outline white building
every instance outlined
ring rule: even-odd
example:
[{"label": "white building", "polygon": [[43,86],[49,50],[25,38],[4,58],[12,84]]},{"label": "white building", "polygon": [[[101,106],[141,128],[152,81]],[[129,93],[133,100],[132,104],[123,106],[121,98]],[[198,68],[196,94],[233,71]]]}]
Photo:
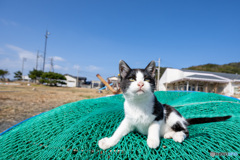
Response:
[{"label": "white building", "polygon": [[119,78],[115,76],[111,76],[113,77],[108,77],[107,80],[108,84],[113,84],[112,87],[113,89],[118,90],[119,88]]},{"label": "white building", "polygon": [[80,87],[84,84],[86,83],[86,79],[88,78],[84,77],[78,77],[67,74],[64,75],[66,79],[65,83],[66,81],[67,85],[66,83],[67,87]]},{"label": "white building", "polygon": [[159,90],[164,91],[172,90],[191,91],[213,92],[214,93],[223,94],[229,96],[236,94],[240,94],[240,75],[236,74],[221,73],[215,72],[210,72],[191,70],[184,70],[169,68],[168,67],[160,79],[159,84]]},{"label": "white building", "polygon": [[31,79],[31,77],[30,79],[28,75],[26,75],[24,76],[23,74],[22,79],[24,81],[30,81]]},{"label": "white building", "polygon": [[[65,74],[66,81],[63,82],[65,82],[67,87],[76,87],[89,88],[93,88],[98,89],[102,87],[102,85],[101,81],[85,81],[88,79],[85,77],[79,77],[74,76],[67,74]],[[77,79],[77,77],[78,78],[78,82]]]}]

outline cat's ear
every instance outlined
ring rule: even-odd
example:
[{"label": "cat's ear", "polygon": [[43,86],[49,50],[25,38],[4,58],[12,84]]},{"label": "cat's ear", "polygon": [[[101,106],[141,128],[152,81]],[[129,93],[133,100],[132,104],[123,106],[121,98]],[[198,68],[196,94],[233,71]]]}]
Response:
[{"label": "cat's ear", "polygon": [[156,66],[155,65],[155,61],[151,61],[145,69],[145,70],[149,72],[154,79],[155,76],[155,72]]},{"label": "cat's ear", "polygon": [[119,72],[121,77],[124,78],[125,78],[127,74],[131,69],[127,64],[127,63],[122,60],[119,62]]}]

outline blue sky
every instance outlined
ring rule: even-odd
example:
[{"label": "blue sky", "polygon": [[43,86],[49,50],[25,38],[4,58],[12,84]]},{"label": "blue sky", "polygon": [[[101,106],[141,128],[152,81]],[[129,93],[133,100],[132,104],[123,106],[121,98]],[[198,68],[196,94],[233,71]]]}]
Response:
[{"label": "blue sky", "polygon": [[[43,55],[46,28],[51,33],[48,39],[46,65],[45,71],[49,71],[50,62],[50,58],[54,57],[54,68],[57,73],[77,75],[77,68],[80,68],[79,76],[86,76],[89,80],[96,80],[96,76],[97,72],[105,78],[118,74],[118,64],[121,59],[125,60],[132,68],[140,68],[144,67],[152,60],[157,60],[161,57],[161,66],[165,67],[182,68],[209,63],[222,64],[240,61],[240,0],[153,0],[149,1],[145,0],[78,0],[62,1],[56,0],[24,0],[20,1],[16,0],[0,0],[0,69],[7,69],[10,73],[9,78],[14,77],[14,72],[22,69],[22,57],[28,58],[24,65],[24,76],[36,66],[36,54],[39,49]],[[42,59],[39,59],[40,67],[42,67]]]}]

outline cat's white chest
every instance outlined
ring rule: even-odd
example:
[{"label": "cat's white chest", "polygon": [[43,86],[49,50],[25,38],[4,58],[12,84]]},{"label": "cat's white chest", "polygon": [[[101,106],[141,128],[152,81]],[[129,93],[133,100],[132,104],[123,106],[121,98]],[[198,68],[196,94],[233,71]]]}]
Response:
[{"label": "cat's white chest", "polygon": [[125,113],[125,118],[127,118],[130,124],[134,126],[134,129],[143,134],[146,135],[148,134],[148,129],[151,123],[154,121],[155,117],[152,113],[153,113],[153,109],[152,105],[153,105],[152,103],[136,104],[130,104],[127,102],[126,101],[124,105]]}]

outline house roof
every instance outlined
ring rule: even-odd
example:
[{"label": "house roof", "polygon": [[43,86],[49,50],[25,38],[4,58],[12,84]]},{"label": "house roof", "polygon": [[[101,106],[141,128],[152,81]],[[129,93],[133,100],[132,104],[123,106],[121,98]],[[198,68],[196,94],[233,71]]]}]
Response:
[{"label": "house roof", "polygon": [[[232,80],[240,81],[240,75],[238,74],[223,73],[217,72],[211,72],[205,71],[191,70],[187,70],[183,69],[180,71],[187,72],[200,73],[211,74],[217,76],[218,76]],[[211,76],[212,78],[214,77],[212,76]]]},{"label": "house roof", "polygon": [[[182,81],[201,81],[206,82],[223,83],[236,82],[240,82],[240,75],[236,74],[223,73],[213,72],[202,71],[194,70],[176,69],[172,69],[171,67],[171,70],[176,70],[172,73],[177,73],[176,71],[180,71],[180,74],[176,74],[176,76],[173,75],[165,82],[162,83],[174,83]],[[165,73],[167,71],[166,69]]]},{"label": "house roof", "polygon": [[190,80],[205,81],[215,82],[222,83],[227,83],[230,81],[228,80],[227,79],[214,76],[208,75],[199,75],[195,74],[193,75],[187,76],[183,79]]},{"label": "house roof", "polygon": [[109,80],[116,80],[114,81],[118,80],[118,77],[114,76],[106,78]]},{"label": "house roof", "polygon": [[[69,76],[73,78],[77,79],[77,76],[73,76],[69,74],[64,74],[64,76]],[[84,77],[78,77],[79,80],[86,80],[88,78]]]},{"label": "house roof", "polygon": [[200,78],[192,77],[186,76],[188,77],[186,77],[172,81],[169,83],[174,83],[184,81],[196,81],[209,82],[224,83],[228,83],[229,81],[221,79],[215,79],[215,77],[211,79],[210,77],[206,78],[201,77],[203,78],[198,77]]},{"label": "house roof", "polygon": [[219,80],[223,80],[223,79],[213,76],[203,75],[199,75],[196,74],[192,75],[186,77],[188,78],[193,78],[202,79],[206,79]]}]

